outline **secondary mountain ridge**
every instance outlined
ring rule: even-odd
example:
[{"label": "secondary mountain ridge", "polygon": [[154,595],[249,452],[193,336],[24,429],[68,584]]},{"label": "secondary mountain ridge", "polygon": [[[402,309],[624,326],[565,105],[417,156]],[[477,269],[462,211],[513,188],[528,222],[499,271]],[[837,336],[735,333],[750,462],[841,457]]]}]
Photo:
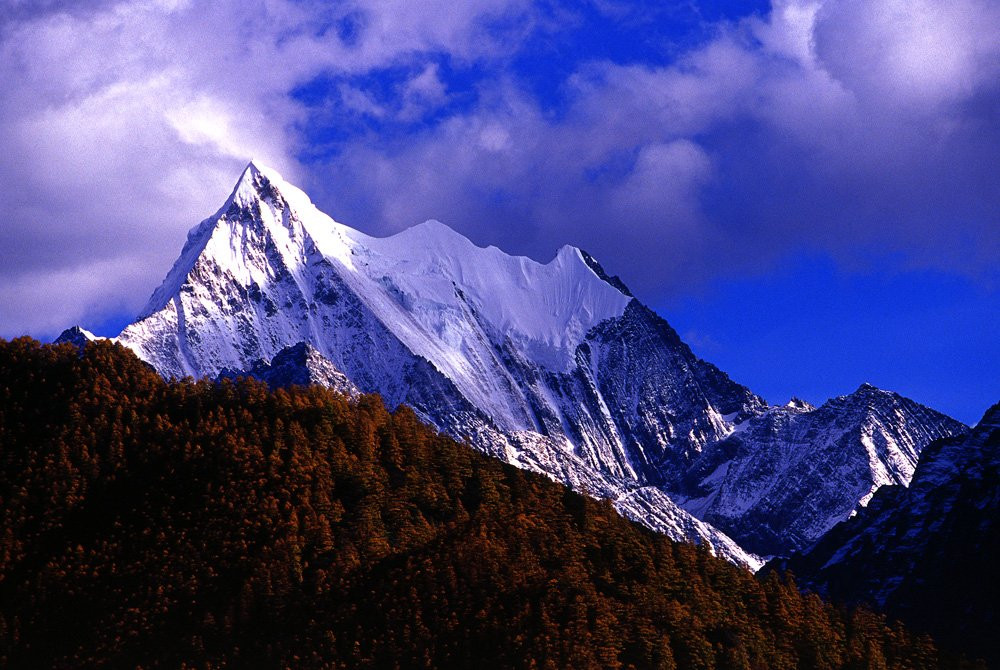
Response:
[{"label": "secondary mountain ridge", "polygon": [[1000,596],[1000,582],[995,573],[1000,546],[1000,404],[992,406],[967,436],[938,440],[925,449],[909,487],[887,486],[877,492],[869,505],[855,517],[835,527],[808,551],[774,563],[771,567],[793,570],[802,585],[841,602],[867,604],[878,608],[956,648],[986,657],[996,668],[1000,663],[1000,641],[997,637],[997,601]]}]

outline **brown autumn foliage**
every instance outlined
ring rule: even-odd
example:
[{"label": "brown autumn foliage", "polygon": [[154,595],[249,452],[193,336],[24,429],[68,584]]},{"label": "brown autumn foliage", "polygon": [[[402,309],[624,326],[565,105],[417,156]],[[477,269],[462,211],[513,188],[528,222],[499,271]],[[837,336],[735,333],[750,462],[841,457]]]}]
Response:
[{"label": "brown autumn foliage", "polygon": [[763,581],[693,546],[671,542],[619,517],[608,503],[588,499],[544,478],[500,463],[427,428],[406,407],[389,414],[375,395],[352,402],[321,387],[271,391],[258,382],[165,382],[126,350],[108,343],[92,343],[82,353],[71,345],[48,346],[24,338],[0,344],[0,662],[10,668],[140,667],[615,668],[908,668],[969,667],[941,656],[927,637],[915,637],[871,612],[840,610],[773,576]]}]

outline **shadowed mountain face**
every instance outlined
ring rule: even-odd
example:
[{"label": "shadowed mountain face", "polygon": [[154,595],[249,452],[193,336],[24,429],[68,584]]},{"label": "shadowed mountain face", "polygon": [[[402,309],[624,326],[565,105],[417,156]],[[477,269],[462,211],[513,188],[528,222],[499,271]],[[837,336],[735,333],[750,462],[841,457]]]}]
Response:
[{"label": "shadowed mountain face", "polygon": [[794,571],[801,584],[840,601],[870,603],[945,642],[1000,663],[997,608],[1000,597],[997,563],[1000,557],[1000,403],[991,408],[968,436],[938,440],[925,449],[909,487],[887,486],[877,492],[868,507],[851,520],[837,526],[807,553],[773,564]]},{"label": "shadowed mountain face", "polygon": [[241,376],[249,376],[265,382],[273,389],[296,385],[299,386],[320,385],[355,398],[359,393],[357,387],[327,359],[308,344],[301,342],[281,350],[270,362],[261,360],[245,370],[223,370],[219,375],[220,379],[235,379]]},{"label": "shadowed mountain face", "polygon": [[53,343],[61,343],[68,342],[82,349],[89,342],[99,339],[91,332],[78,326],[74,326],[63,331]]},{"label": "shadowed mountain face", "polygon": [[[475,245],[442,224],[430,221],[388,238],[374,238],[333,221],[273,171],[250,164],[225,206],[190,232],[182,254],[139,318],[116,338],[167,377],[228,375],[247,371],[273,383],[278,379],[320,381],[315,371],[323,367],[331,385],[381,394],[389,407],[408,403],[423,420],[500,458],[613,501],[622,512],[672,536],[709,543],[718,553],[749,566],[758,562],[705,520],[711,519],[763,556],[803,547],[851,512],[882,483],[907,482],[920,449],[933,438],[962,431],[961,424],[891,394],[864,389],[812,412],[776,409],[710,364],[697,358],[664,320],[640,303],[617,278],[609,277],[594,258],[574,247],[564,247],[546,264]],[[839,447],[851,456],[831,470],[825,465]],[[289,356],[287,349],[302,344],[308,354]],[[792,512],[810,509],[804,519]]]}]

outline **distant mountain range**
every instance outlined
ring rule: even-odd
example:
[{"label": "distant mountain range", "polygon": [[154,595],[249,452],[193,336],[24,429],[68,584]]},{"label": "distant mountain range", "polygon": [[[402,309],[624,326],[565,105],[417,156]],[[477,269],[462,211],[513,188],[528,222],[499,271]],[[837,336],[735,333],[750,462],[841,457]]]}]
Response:
[{"label": "distant mountain range", "polygon": [[[375,238],[333,221],[273,170],[251,163],[222,209],[191,230],[180,256],[139,317],[115,338],[166,377],[255,375],[273,385],[321,383],[350,394],[378,392],[390,408],[405,403],[429,424],[509,463],[544,474],[595,496],[611,499],[620,512],[674,538],[707,543],[717,554],[755,570],[766,557],[804,550],[863,507],[882,485],[908,485],[923,449],[934,440],[966,434],[964,424],[895,394],[865,385],[816,409],[799,401],[775,407],[694,354],[671,327],[583,250],[565,245],[548,264],[479,247],[441,223],[429,221],[390,237]],[[73,328],[63,338],[82,342],[93,336]]]}]

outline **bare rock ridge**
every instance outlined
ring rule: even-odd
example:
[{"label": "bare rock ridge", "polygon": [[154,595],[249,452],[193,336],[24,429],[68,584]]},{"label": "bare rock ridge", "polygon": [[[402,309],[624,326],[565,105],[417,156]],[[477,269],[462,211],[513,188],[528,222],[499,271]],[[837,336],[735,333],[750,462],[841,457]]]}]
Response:
[{"label": "bare rock ridge", "polygon": [[1000,404],[992,406],[968,436],[938,439],[924,450],[909,487],[883,486],[858,516],[838,525],[808,551],[774,563],[774,567],[793,569],[800,584],[845,603],[869,603],[899,618],[914,628],[931,633],[939,641],[972,654],[985,656],[993,668],[1000,664],[1000,640],[995,633],[999,624],[996,605],[1000,590],[995,564],[1000,551]]},{"label": "bare rock ridge", "polygon": [[303,342],[282,349],[271,361],[259,360],[246,370],[224,370],[220,372],[219,379],[232,379],[242,376],[249,376],[264,381],[273,389],[295,385],[306,386],[316,384],[329,388],[354,398],[360,394],[357,387],[327,359],[312,347]]},{"label": "bare rock ridge", "polygon": [[74,326],[64,330],[54,341],[54,343],[70,343],[82,348],[89,342],[94,341],[100,338],[89,331],[79,326]]},{"label": "bare rock ridge", "polygon": [[964,433],[965,425],[898,395],[864,383],[854,393],[834,398],[817,409],[800,402],[772,408],[701,452],[689,469],[687,491],[694,497],[681,500],[682,507],[729,533],[747,549],[766,555],[781,555],[810,546],[834,526],[862,508],[882,485],[908,485],[924,446],[938,438]]},{"label": "bare rock ridge", "polygon": [[251,163],[221,210],[192,229],[180,256],[138,320],[116,338],[167,377],[252,373],[269,380],[309,380],[363,393],[378,392],[390,408],[404,402],[435,427],[505,460],[614,501],[621,512],[676,538],[707,542],[718,554],[753,568],[760,564],[754,553],[767,556],[803,548],[857,509],[881,484],[908,482],[921,449],[933,439],[964,432],[962,424],[893,394],[865,388],[815,409],[803,404],[773,407],[708,362],[698,359],[664,320],[639,302],[618,278],[609,276],[592,256],[572,246],[563,247],[548,264],[477,246],[440,222],[426,222],[390,237],[375,238],[338,223],[315,208],[306,195],[269,169]]}]

